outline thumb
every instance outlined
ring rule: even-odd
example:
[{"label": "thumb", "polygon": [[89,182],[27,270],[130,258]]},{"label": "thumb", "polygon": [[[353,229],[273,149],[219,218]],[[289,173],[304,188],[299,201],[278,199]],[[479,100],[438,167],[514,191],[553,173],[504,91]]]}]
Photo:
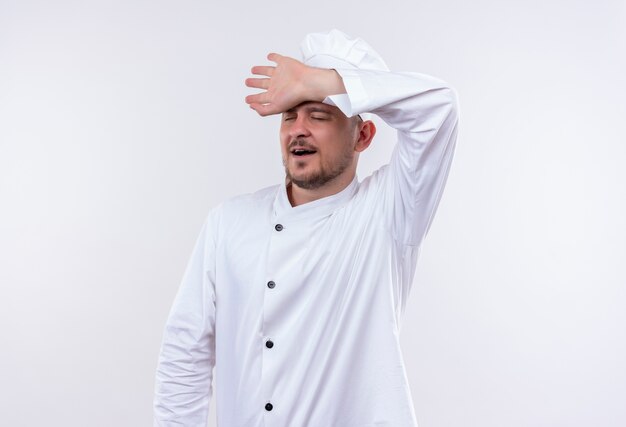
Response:
[{"label": "thumb", "polygon": [[278,113],[279,112],[274,110],[276,109],[270,104],[251,103],[249,106],[254,110],[261,116],[266,116]]}]

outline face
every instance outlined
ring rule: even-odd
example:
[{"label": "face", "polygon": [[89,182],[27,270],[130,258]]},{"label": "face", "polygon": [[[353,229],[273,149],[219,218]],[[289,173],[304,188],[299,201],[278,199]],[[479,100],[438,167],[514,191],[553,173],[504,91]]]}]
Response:
[{"label": "face", "polygon": [[295,107],[282,114],[280,136],[283,160],[287,177],[294,184],[301,188],[308,189],[316,189],[322,187],[340,176],[353,173],[355,166],[355,146],[358,132],[355,120],[347,117],[336,107],[317,102],[306,102]]}]

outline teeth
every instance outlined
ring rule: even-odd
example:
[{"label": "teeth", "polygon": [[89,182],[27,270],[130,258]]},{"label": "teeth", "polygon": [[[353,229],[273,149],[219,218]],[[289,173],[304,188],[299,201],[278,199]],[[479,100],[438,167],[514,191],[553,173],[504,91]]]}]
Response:
[{"label": "teeth", "polygon": [[293,154],[298,155],[302,155],[314,153],[315,152],[311,150],[301,149],[295,149],[297,150],[293,150]]}]

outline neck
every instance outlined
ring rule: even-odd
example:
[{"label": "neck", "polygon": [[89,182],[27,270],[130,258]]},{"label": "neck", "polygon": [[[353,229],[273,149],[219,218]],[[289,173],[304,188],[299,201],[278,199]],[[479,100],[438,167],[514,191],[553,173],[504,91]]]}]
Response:
[{"label": "neck", "polygon": [[294,207],[336,194],[342,191],[351,183],[355,176],[355,171],[350,174],[339,176],[322,187],[314,189],[304,189],[290,182],[287,183],[287,194],[291,205]]}]

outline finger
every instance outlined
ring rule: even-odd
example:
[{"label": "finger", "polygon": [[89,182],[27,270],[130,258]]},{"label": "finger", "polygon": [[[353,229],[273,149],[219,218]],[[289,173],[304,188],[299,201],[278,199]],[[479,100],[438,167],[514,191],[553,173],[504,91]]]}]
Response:
[{"label": "finger", "polygon": [[271,101],[270,97],[267,92],[264,92],[260,93],[246,96],[245,101],[249,104],[266,104],[270,102]]},{"label": "finger", "polygon": [[275,67],[271,66],[253,66],[251,70],[252,74],[258,75],[262,75],[266,76],[271,77],[274,71]]},{"label": "finger", "polygon": [[274,62],[278,63],[283,57],[283,56],[277,53],[270,53],[267,55],[267,59],[273,62]]},{"label": "finger", "polygon": [[270,84],[270,79],[266,78],[247,78],[245,81],[245,85],[249,87],[263,89],[268,89]]},{"label": "finger", "polygon": [[271,104],[264,104],[252,103],[254,104],[250,104],[250,108],[251,108],[256,111],[259,115],[264,116],[266,116],[279,113]]}]

